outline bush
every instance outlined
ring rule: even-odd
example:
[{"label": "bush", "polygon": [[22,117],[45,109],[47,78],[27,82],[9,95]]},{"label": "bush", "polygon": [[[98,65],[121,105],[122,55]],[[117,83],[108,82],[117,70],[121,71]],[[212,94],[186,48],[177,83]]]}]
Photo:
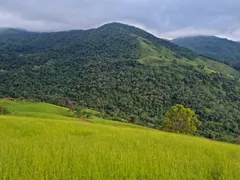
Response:
[{"label": "bush", "polygon": [[6,108],[1,105],[0,106],[0,115],[3,115],[10,114],[10,113]]},{"label": "bush", "polygon": [[92,115],[91,114],[87,114],[86,117],[88,119],[92,118]]}]

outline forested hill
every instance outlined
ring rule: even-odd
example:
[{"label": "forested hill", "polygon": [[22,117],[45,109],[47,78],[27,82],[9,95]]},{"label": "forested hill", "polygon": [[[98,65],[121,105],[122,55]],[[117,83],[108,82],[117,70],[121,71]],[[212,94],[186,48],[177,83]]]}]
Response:
[{"label": "forested hill", "polygon": [[[122,24],[116,23],[112,23],[103,26],[97,29],[85,30],[87,31],[80,30],[76,30],[64,32],[46,33],[35,33],[17,29],[7,29],[0,33],[1,50],[5,50],[9,48],[12,51],[16,53],[35,53],[44,52],[44,53],[53,51],[60,56],[68,56],[69,54],[73,55],[79,55],[82,57],[94,57],[95,53],[102,57],[109,58],[138,58],[140,49],[138,48],[139,44],[138,37],[144,38],[154,43],[154,45],[159,46],[165,47],[175,52],[177,56],[182,57],[189,59],[195,59],[198,55],[190,50],[178,46],[165,40],[159,39],[148,33],[140,29]],[[4,53],[11,53],[8,51]]]},{"label": "forested hill", "polygon": [[76,104],[101,111],[107,116],[117,119],[134,119],[135,123],[157,128],[161,126],[163,116],[168,109],[178,103],[182,104],[195,110],[203,124],[199,132],[200,135],[210,138],[234,142],[240,133],[240,93],[239,72],[226,65],[199,55],[192,51],[178,46],[168,41],[160,39],[140,29],[130,26],[117,23],[111,23],[96,29],[86,30],[77,30],[64,32],[44,33],[29,32],[16,29],[7,29],[0,31],[0,97],[22,98],[53,103],[60,105],[65,105],[66,100],[71,100]]},{"label": "forested hill", "polygon": [[187,37],[174,39],[172,42],[184,47],[191,49],[199,53],[215,59],[229,63],[236,66],[236,68],[238,64],[238,69],[240,69],[240,44],[239,42],[235,42],[230,40],[216,37],[212,36],[197,36],[193,37]]}]

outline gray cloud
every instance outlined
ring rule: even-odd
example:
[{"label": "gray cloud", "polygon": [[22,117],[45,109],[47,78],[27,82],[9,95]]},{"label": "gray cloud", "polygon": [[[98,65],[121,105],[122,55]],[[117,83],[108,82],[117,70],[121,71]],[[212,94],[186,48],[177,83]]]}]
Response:
[{"label": "gray cloud", "polygon": [[22,28],[35,31],[54,31],[74,29],[86,29],[98,26],[108,22],[117,21],[132,24],[149,31],[160,37],[171,39],[180,36],[205,34],[203,35],[216,35],[236,40],[240,40],[240,13],[239,9],[240,5],[240,0],[165,0],[0,0],[0,27],[13,27]]}]

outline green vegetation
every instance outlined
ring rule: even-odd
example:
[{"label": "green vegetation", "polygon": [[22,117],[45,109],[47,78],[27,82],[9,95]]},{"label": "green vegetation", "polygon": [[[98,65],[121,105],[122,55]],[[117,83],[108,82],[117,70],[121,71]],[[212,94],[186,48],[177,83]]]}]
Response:
[{"label": "green vegetation", "polygon": [[154,44],[147,40],[139,38],[140,42],[141,54],[140,58],[141,57],[139,61],[144,64],[148,65],[161,66],[165,66],[174,64],[178,64],[184,66],[191,66],[191,67],[203,72],[204,73],[223,73],[232,75],[238,77],[240,77],[240,71],[237,70],[225,64],[218,61],[214,61],[210,59],[200,56],[199,56],[193,60],[191,60],[184,58],[179,58],[176,54],[176,53],[164,47],[158,47],[154,46]]},{"label": "green vegetation", "polygon": [[215,61],[208,59],[199,59],[201,60],[196,59],[197,63],[197,66],[201,66],[215,71],[216,72],[224,73],[232,75],[238,77],[240,77],[240,71],[237,70],[223,63]]},{"label": "green vegetation", "polygon": [[71,119],[73,119],[69,117],[73,117],[73,113],[66,108],[53,105],[45,103],[35,103],[24,101],[16,101],[0,100],[0,106],[7,108],[8,111],[11,112],[11,115],[18,116],[24,116],[41,118],[60,119],[64,119],[66,120],[70,118]]},{"label": "green vegetation", "polygon": [[186,108],[182,105],[178,104],[174,106],[168,111],[167,112],[164,118],[163,126],[163,130],[171,132],[186,134],[193,135],[196,133],[198,127],[201,126],[201,122],[198,120],[197,116],[194,111],[189,108]]},{"label": "green vegetation", "polygon": [[226,64],[230,65],[236,69],[240,70],[240,43],[212,36],[197,36],[195,37],[188,37],[173,39],[175,40],[171,41],[179,45],[193,50],[208,57],[225,62]]},{"label": "green vegetation", "polygon": [[1,105],[0,106],[0,115],[3,115],[10,114],[10,113],[6,108]]},{"label": "green vegetation", "polygon": [[140,52],[141,52],[139,61],[144,64],[151,65],[159,66],[168,65],[175,60],[177,60],[175,53],[164,47],[156,47],[152,42],[145,39],[143,39],[139,38],[140,46]]},{"label": "green vegetation", "polygon": [[[70,119],[67,109],[44,103],[16,102],[1,101],[1,104],[8,109],[12,109],[16,115],[24,111],[36,113],[41,108],[40,112],[47,111],[46,115],[53,114],[61,116],[65,116],[69,120],[44,118],[32,117],[10,116],[0,116],[0,135],[1,139],[0,144],[0,179],[22,179],[26,180],[43,179],[102,179],[127,179],[131,180],[140,179],[167,179],[206,180],[224,179],[233,180],[238,179],[240,172],[240,147],[236,145],[227,144],[194,137],[168,133],[140,127],[132,124],[108,121],[95,117],[91,118],[92,123],[87,123],[74,118]],[[25,108],[19,108],[26,103]],[[89,112],[98,113],[94,111],[86,110]]]},{"label": "green vegetation", "polygon": [[[195,111],[203,125],[199,128],[198,135],[213,139],[236,143],[240,132],[240,110],[240,82],[236,71],[230,67],[203,57],[189,50],[175,45],[168,41],[159,39],[148,33],[137,28],[116,23],[112,23],[99,28],[85,31],[75,31],[51,33],[34,33],[11,29],[0,33],[0,77],[1,81],[0,92],[0,97],[22,98],[34,101],[46,102],[67,107],[67,101],[71,100],[74,105],[101,112],[101,116],[108,119],[121,120],[158,129],[162,126],[164,114],[175,104],[181,104]],[[38,112],[39,118],[46,115]],[[24,113],[32,116],[32,112]]]}]

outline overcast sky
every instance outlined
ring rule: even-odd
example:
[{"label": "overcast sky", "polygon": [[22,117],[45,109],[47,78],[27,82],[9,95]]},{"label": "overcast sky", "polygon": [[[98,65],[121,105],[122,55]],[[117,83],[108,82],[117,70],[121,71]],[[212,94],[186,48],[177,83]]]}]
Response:
[{"label": "overcast sky", "polygon": [[170,39],[181,36],[198,35],[215,35],[235,40],[240,40],[240,0],[0,0],[0,27],[8,27],[21,28],[34,31],[55,31],[75,29],[86,29],[96,27],[108,22],[121,22],[134,25],[144,29],[156,35],[156,36]]}]

